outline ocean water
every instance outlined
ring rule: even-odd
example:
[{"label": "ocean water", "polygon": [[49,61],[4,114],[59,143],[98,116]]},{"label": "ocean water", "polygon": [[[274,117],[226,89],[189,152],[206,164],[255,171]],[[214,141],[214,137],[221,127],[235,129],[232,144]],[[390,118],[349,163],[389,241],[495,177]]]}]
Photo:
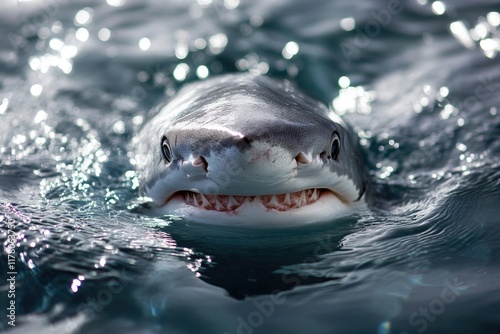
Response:
[{"label": "ocean water", "polygon": [[[0,328],[8,333],[402,333],[500,333],[500,13],[500,1],[356,0],[351,1],[149,0],[35,0],[27,1],[3,0],[0,12],[0,233]],[[341,114],[358,136],[370,175],[369,210],[327,224],[289,229],[248,230],[197,225],[176,217],[151,217],[139,201],[130,142],[150,116],[150,109],[173,94],[185,83],[239,70],[285,78]]]}]

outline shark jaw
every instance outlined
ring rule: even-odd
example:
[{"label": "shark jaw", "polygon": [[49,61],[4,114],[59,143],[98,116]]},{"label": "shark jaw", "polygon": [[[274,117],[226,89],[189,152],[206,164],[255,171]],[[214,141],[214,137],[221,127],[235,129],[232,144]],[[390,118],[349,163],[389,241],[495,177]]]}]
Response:
[{"label": "shark jaw", "polygon": [[215,225],[259,227],[290,227],[314,223],[327,222],[337,218],[352,214],[354,209],[359,209],[365,206],[363,198],[354,203],[349,203],[340,195],[328,189],[318,188],[312,188],[288,193],[251,196],[225,195],[205,194],[189,191],[181,191],[177,192],[167,200],[165,204],[154,209],[155,214],[179,216],[189,221],[200,223],[206,223]]},{"label": "shark jaw", "polygon": [[273,195],[251,196],[216,195],[209,195],[187,191],[183,193],[185,203],[192,206],[209,210],[215,210],[221,212],[228,212],[235,211],[242,206],[252,202],[260,203],[266,210],[287,211],[293,209],[297,209],[315,202],[319,199],[324,190],[315,188],[296,192]]}]

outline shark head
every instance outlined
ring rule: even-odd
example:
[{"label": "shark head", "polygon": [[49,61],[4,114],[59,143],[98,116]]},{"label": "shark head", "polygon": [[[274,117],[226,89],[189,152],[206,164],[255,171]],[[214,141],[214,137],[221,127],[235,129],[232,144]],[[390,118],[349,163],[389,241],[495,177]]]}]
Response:
[{"label": "shark head", "polygon": [[365,175],[362,157],[357,143],[342,120],[325,106],[300,92],[289,83],[250,74],[232,74],[187,85],[146,124],[136,139],[136,160],[141,181],[140,193],[151,199],[154,210],[161,214],[179,215],[189,220],[202,223],[257,226],[291,226],[326,221],[349,214],[352,209],[364,205]]}]

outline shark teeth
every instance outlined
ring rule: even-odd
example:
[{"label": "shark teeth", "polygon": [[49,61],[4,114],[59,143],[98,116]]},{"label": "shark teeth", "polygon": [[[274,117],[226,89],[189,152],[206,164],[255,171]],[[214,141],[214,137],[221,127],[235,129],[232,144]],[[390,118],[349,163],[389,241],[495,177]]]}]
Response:
[{"label": "shark teeth", "polygon": [[252,196],[217,195],[207,194],[203,194],[195,192],[185,191],[184,194],[184,199],[185,203],[195,207],[224,212],[230,211],[234,211],[246,203],[254,202],[258,202],[264,206],[265,208],[280,211],[286,211],[290,209],[295,209],[314,203],[320,198],[322,190],[314,188],[291,193],[270,195]]}]

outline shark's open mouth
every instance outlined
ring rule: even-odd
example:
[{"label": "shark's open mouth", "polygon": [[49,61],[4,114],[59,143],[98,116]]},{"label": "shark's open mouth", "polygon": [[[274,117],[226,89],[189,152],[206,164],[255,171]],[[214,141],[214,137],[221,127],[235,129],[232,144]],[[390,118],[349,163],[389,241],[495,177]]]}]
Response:
[{"label": "shark's open mouth", "polygon": [[325,192],[332,193],[331,190],[314,188],[290,193],[272,195],[250,196],[224,195],[203,194],[189,191],[184,191],[180,192],[184,199],[185,203],[191,206],[208,210],[213,210],[223,212],[234,211],[246,203],[255,202],[262,204],[265,208],[280,211],[285,211],[298,208],[315,203]]}]

